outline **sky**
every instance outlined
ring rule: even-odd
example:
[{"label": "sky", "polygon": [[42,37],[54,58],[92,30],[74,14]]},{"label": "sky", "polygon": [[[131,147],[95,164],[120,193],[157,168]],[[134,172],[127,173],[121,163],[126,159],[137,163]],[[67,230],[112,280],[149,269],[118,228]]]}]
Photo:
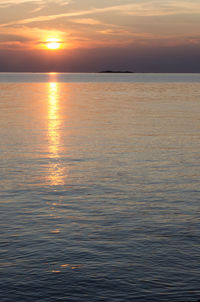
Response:
[{"label": "sky", "polygon": [[[200,72],[200,0],[97,0],[0,0],[0,71],[7,71],[16,72],[20,71],[47,72],[51,71],[64,72],[95,72],[107,69],[116,70],[130,70],[136,72]],[[48,39],[56,39],[61,44],[59,49],[48,49],[47,44]]]}]

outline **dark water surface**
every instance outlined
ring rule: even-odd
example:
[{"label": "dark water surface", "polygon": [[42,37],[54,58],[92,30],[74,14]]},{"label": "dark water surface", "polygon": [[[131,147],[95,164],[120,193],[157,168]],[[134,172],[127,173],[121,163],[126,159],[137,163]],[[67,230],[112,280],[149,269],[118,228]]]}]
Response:
[{"label": "dark water surface", "polygon": [[151,75],[33,74],[0,74],[0,172],[1,202],[0,223],[1,227],[0,240],[0,302],[16,302],[98,301],[119,302],[172,301],[188,302],[197,301],[200,297],[200,176],[200,75]]}]

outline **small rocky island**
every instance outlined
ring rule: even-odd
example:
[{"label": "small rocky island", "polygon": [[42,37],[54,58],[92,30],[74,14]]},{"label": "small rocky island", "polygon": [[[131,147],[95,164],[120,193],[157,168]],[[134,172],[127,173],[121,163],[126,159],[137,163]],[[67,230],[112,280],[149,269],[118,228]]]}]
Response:
[{"label": "small rocky island", "polygon": [[128,71],[118,71],[108,70],[104,70],[106,71],[101,71],[98,73],[135,73],[131,71],[126,70]]}]

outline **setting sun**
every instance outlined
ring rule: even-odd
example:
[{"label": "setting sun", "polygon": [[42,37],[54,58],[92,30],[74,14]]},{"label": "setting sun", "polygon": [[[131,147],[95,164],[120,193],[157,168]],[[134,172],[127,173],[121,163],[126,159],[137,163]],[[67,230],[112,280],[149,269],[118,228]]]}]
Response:
[{"label": "setting sun", "polygon": [[46,46],[48,49],[55,50],[61,48],[61,42],[57,39],[48,39],[46,42]]}]

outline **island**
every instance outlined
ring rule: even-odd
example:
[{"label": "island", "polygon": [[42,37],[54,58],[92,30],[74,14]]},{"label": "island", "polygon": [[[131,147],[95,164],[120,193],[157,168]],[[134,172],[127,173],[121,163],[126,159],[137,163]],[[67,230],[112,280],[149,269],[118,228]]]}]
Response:
[{"label": "island", "polygon": [[106,71],[101,71],[98,73],[135,73],[131,71],[126,70],[128,71],[118,71],[108,70],[104,70]]}]

